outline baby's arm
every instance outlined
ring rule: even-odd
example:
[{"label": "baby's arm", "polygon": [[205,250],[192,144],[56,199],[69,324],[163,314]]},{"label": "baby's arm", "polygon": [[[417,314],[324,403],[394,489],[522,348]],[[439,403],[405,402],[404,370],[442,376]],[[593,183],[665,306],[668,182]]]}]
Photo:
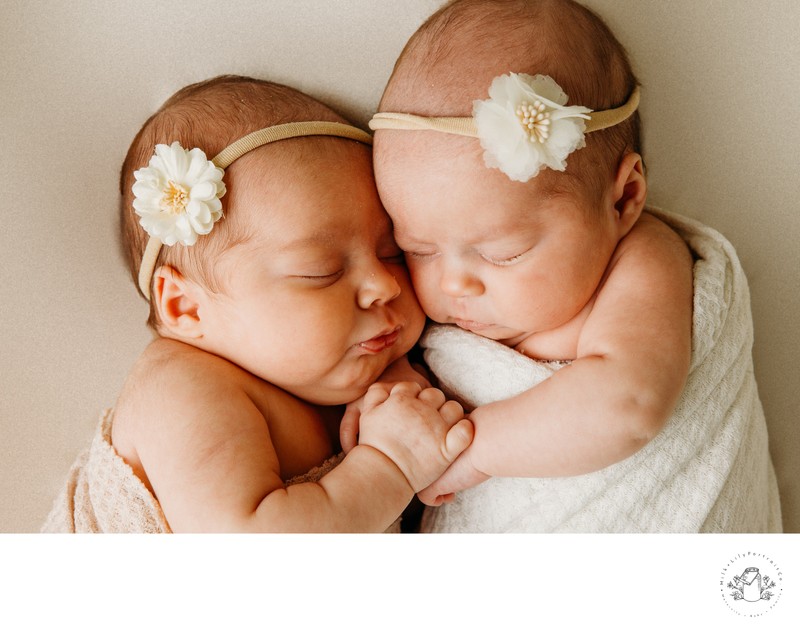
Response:
[{"label": "baby's arm", "polygon": [[463,481],[479,481],[489,476],[549,477],[578,475],[600,469],[634,454],[660,431],[673,409],[686,380],[691,352],[692,284],[692,259],[684,242],[663,223],[646,214],[619,246],[613,265],[579,336],[577,359],[540,384],[513,398],[476,408],[469,416],[475,427],[474,441],[445,475],[419,497],[431,505],[441,501],[443,495],[463,489]]},{"label": "baby's arm", "polygon": [[317,483],[304,483],[285,487],[280,475],[280,466],[264,416],[239,383],[226,388],[225,380],[206,375],[204,380],[190,379],[177,390],[173,381],[170,391],[179,401],[155,424],[149,424],[147,439],[139,432],[138,453],[151,484],[173,530],[199,532],[352,532],[381,531],[390,525],[417,492],[438,477],[471,440],[472,428],[455,402],[446,402],[441,392],[406,383],[395,386],[391,391],[377,387],[371,390],[363,412],[361,444]]}]

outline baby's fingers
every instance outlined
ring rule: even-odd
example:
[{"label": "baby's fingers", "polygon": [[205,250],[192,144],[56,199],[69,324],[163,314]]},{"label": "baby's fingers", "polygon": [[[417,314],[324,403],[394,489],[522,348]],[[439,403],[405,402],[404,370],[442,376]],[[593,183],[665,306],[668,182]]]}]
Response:
[{"label": "baby's fingers", "polygon": [[455,493],[439,494],[437,492],[434,485],[420,491],[417,495],[418,499],[424,504],[428,506],[435,507],[452,502],[455,498]]},{"label": "baby's fingers", "polygon": [[463,407],[457,402],[453,400],[449,400],[439,407],[439,413],[446,422],[450,424],[454,424],[465,417]]},{"label": "baby's fingers", "polygon": [[450,428],[445,438],[445,443],[444,456],[450,461],[454,460],[471,444],[474,434],[474,426],[470,420],[464,418]]},{"label": "baby's fingers", "polygon": [[418,399],[428,404],[437,410],[446,402],[446,398],[443,392],[436,388],[430,387],[422,390],[418,395]]},{"label": "baby's fingers", "polygon": [[360,410],[351,404],[347,407],[340,424],[340,443],[343,451],[347,453],[358,444],[358,438],[360,415]]},{"label": "baby's fingers", "polygon": [[422,389],[422,388],[417,382],[396,382],[391,388],[391,394],[399,394],[404,393],[416,398]]},{"label": "baby's fingers", "polygon": [[364,396],[364,402],[362,412],[369,411],[387,400],[390,394],[389,389],[384,385],[380,383],[376,383],[371,385]]}]

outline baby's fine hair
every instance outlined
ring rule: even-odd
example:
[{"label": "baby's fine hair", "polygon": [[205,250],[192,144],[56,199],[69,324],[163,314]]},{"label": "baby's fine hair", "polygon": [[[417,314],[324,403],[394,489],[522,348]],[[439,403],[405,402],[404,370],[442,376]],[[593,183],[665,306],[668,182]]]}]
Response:
[{"label": "baby's fine hair", "polygon": [[[398,59],[379,106],[380,111],[398,111],[430,116],[465,116],[471,114],[473,100],[487,98],[492,78],[509,72],[550,75],[569,97],[568,104],[599,110],[613,108],[624,104],[638,83],[624,48],[601,18],[587,8],[571,0],[453,0],[432,15],[412,36]],[[586,135],[586,148],[571,154],[566,175],[592,197],[602,194],[625,152],[641,152],[640,118],[638,112],[621,124]],[[545,170],[547,181],[554,181],[559,175]]]},{"label": "baby's fine hair", "polygon": [[[186,150],[197,147],[205,152],[209,160],[233,142],[254,131],[271,126],[290,122],[316,120],[348,123],[345,119],[323,103],[291,87],[263,80],[234,75],[224,75],[184,87],[169,98],[144,124],[132,142],[122,166],[120,176],[120,233],[122,252],[137,289],[140,263],[149,237],[140,225],[132,205],[133,197],[134,171],[148,165],[158,143],[169,144],[177,140]],[[214,275],[213,261],[228,248],[247,239],[248,228],[227,205],[223,197],[224,219],[217,223],[211,234],[202,237],[190,248],[180,244],[162,248],[156,266],[171,265],[183,275],[215,291],[219,291],[219,281]],[[152,301],[147,324],[156,329],[159,322]]]}]

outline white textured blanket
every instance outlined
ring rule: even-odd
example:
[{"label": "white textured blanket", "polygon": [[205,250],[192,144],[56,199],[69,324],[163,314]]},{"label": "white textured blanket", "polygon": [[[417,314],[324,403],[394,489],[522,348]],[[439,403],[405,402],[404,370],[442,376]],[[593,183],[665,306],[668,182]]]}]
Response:
[{"label": "white textured blanket", "polygon": [[[453,503],[425,511],[421,530],[431,532],[781,532],[781,517],[777,486],[767,444],[767,430],[753,372],[752,356],[753,330],[747,281],[732,245],[719,233],[695,221],[652,210],[683,237],[695,255],[692,357],[688,382],[674,412],[659,435],[636,454],[621,462],[592,474],[561,478],[493,478],[474,488],[460,492]],[[421,342],[427,362],[443,390],[470,409],[520,393],[552,375],[559,366],[538,363],[498,343],[451,326],[434,325],[427,330]]]}]

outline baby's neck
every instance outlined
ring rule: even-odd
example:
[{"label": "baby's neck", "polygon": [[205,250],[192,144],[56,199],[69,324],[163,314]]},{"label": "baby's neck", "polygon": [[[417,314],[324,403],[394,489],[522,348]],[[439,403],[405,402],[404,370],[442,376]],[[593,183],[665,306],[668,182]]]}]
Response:
[{"label": "baby's neck", "polygon": [[578,343],[584,325],[593,305],[593,301],[576,316],[565,324],[550,330],[528,334],[510,342],[514,344],[506,344],[530,358],[542,361],[568,361],[573,360],[577,357],[578,349]]}]

